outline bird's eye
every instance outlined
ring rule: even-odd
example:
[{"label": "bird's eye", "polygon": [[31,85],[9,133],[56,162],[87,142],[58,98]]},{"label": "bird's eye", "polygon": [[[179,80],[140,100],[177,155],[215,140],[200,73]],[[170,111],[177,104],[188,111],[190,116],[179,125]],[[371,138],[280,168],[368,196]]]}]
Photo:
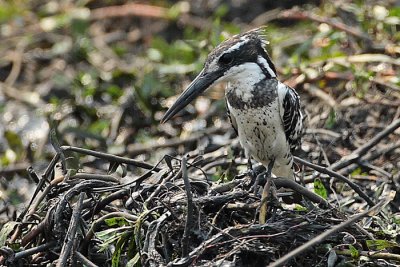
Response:
[{"label": "bird's eye", "polygon": [[233,56],[229,53],[225,53],[227,54],[223,54],[219,59],[219,63],[224,65],[228,65],[229,64],[233,61]]}]

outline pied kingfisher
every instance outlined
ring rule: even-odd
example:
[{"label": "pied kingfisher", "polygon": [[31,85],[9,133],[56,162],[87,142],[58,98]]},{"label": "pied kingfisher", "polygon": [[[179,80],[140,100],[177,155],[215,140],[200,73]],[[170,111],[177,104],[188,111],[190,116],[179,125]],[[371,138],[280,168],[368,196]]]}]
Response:
[{"label": "pied kingfisher", "polygon": [[228,82],[225,92],[228,115],[232,125],[236,131],[247,158],[252,157],[266,167],[271,165],[273,174],[281,177],[294,178],[292,150],[300,143],[300,137],[303,125],[303,117],[300,107],[300,100],[296,91],[278,80],[276,70],[266,50],[267,41],[264,32],[266,28],[262,27],[234,36],[218,45],[208,56],[203,69],[165,114],[161,122],[167,121],[205,90],[220,82]]}]

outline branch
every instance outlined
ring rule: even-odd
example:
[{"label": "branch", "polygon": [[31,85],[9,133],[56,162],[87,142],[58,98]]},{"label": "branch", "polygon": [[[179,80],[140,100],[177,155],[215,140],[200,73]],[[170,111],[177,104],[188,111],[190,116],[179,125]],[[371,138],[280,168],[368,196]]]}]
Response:
[{"label": "branch", "polygon": [[[126,164],[138,167],[145,169],[150,170],[154,168],[154,166],[144,162],[140,161],[133,160],[128,158],[117,156],[110,154],[91,150],[77,147],[69,146],[61,146],[61,150],[65,152],[66,151],[71,151],[76,152],[81,154],[90,155],[99,158],[107,160],[111,162],[125,163]],[[160,169],[155,167],[155,171],[159,171]]]},{"label": "branch", "polygon": [[330,166],[331,170],[339,170],[357,161],[362,157],[373,147],[383,139],[400,127],[400,118],[394,121],[381,132],[371,139],[366,143],[365,144],[354,151],[349,155],[342,158],[342,159],[335,163]]},{"label": "branch", "polygon": [[182,239],[182,258],[183,258],[187,257],[189,253],[188,249],[189,245],[189,238],[191,234],[193,225],[193,214],[194,210],[193,199],[191,191],[191,187],[190,182],[188,177],[187,166],[186,167],[187,158],[184,156],[182,159],[181,165],[182,177],[184,181],[184,184],[187,197],[187,213],[185,227]]},{"label": "branch", "polygon": [[64,244],[61,251],[60,255],[59,260],[56,266],[59,267],[68,265],[67,264],[67,260],[70,255],[73,244],[74,240],[75,241],[78,223],[79,222],[82,209],[83,200],[85,193],[81,191],[78,201],[74,210],[72,216],[69,226],[69,228],[65,237]]},{"label": "branch", "polygon": [[289,188],[299,193],[310,200],[311,201],[320,205],[322,209],[323,208],[326,209],[330,207],[330,204],[324,199],[320,196],[312,192],[306,188],[297,183],[293,180],[287,178],[279,177],[273,179],[274,184],[278,187],[282,187]]},{"label": "branch", "polygon": [[27,249],[23,251],[16,253],[15,256],[14,261],[24,258],[37,253],[45,251],[50,248],[54,247],[57,243],[56,241],[52,241],[48,243],[46,243],[44,244],[33,248]]},{"label": "branch", "polygon": [[294,250],[267,266],[270,267],[275,267],[284,265],[288,261],[293,258],[316,245],[322,242],[331,235],[342,230],[342,229],[351,225],[364,217],[368,216],[372,216],[376,214],[384,206],[391,200],[389,197],[381,200],[378,204],[367,210],[352,217],[348,220],[343,222],[327,231],[326,231],[310,240]]},{"label": "branch", "polygon": [[151,5],[142,4],[134,3],[128,3],[128,4],[98,8],[91,10],[90,18],[93,20],[102,20],[107,18],[129,16],[135,16],[156,18],[160,18],[167,19],[168,17],[168,9],[162,7]]},{"label": "branch", "polygon": [[331,176],[337,179],[346,183],[361,197],[369,204],[367,205],[373,206],[374,202],[370,199],[366,193],[362,191],[358,185],[354,183],[344,176],[329,169],[309,162],[302,159],[298,157],[294,157],[295,161],[311,168],[321,173],[323,173]]},{"label": "branch", "polygon": [[83,255],[80,252],[76,251],[75,254],[76,257],[80,262],[86,266],[91,267],[99,267],[96,265],[88,259]]},{"label": "branch", "polygon": [[339,29],[337,30],[343,31],[356,37],[372,43],[371,39],[366,33],[362,32],[357,29],[353,27],[349,27],[349,26],[343,23],[338,21],[334,21],[333,19],[325,18],[321,17],[310,12],[302,11],[294,9],[290,9],[292,10],[286,10],[281,13],[279,17],[279,18],[284,19],[291,19],[304,20],[308,19],[319,23],[324,23],[329,25],[334,28]]}]

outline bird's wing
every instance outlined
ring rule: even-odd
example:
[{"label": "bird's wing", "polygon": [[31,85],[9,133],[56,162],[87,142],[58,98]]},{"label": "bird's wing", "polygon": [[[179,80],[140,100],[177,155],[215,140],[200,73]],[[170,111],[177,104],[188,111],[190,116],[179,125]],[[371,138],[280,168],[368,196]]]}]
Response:
[{"label": "bird's wing", "polygon": [[300,106],[300,98],[296,91],[292,88],[282,83],[278,83],[278,93],[283,110],[281,110],[281,115],[285,133],[287,139],[290,146],[292,150],[299,145],[302,131],[303,127],[303,117]]},{"label": "bird's wing", "polygon": [[226,102],[226,106],[227,114],[229,118],[230,122],[236,133],[238,135],[237,123],[236,120],[232,114],[231,115],[230,108],[231,108],[227,99],[224,101]]}]

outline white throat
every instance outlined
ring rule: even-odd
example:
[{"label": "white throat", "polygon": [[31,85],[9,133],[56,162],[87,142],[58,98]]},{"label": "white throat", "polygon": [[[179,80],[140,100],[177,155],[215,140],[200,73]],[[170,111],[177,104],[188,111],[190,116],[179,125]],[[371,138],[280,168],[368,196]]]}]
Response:
[{"label": "white throat", "polygon": [[255,63],[250,63],[250,62],[238,66],[232,67],[224,76],[224,81],[227,81],[226,93],[231,91],[244,101],[249,100],[253,96],[252,92],[255,87],[254,85],[266,78],[265,74],[264,74],[259,66]]}]

